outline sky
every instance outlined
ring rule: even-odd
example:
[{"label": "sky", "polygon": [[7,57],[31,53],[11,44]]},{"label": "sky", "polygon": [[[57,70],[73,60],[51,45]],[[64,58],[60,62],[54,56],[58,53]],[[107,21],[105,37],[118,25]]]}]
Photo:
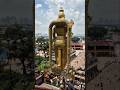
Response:
[{"label": "sky", "polygon": [[38,34],[36,33],[48,34],[48,27],[51,21],[52,22],[54,20],[56,20],[58,15],[58,12],[61,6],[62,7],[64,8],[65,15],[67,20],[73,19],[72,20],[74,21],[74,25],[72,31],[75,34],[73,35],[80,34],[84,35],[85,33],[85,0],[35,0],[35,33]]}]

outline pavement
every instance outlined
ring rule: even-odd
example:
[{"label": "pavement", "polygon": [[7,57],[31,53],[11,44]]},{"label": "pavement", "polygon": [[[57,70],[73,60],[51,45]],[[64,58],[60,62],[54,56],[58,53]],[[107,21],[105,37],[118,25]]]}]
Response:
[{"label": "pavement", "polygon": [[75,70],[81,67],[85,67],[85,51],[83,50],[78,50],[76,51],[77,53],[77,57],[74,58],[70,63],[71,67],[72,65]]},{"label": "pavement", "polygon": [[35,90],[62,90],[52,85],[50,85],[48,84],[44,83],[40,85],[35,85]]}]

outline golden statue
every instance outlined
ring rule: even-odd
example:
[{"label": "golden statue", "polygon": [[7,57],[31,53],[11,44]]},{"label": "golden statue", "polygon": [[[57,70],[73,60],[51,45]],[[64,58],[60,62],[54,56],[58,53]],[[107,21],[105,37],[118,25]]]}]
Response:
[{"label": "golden statue", "polygon": [[69,63],[70,59],[70,45],[71,47],[70,43],[71,39],[70,40],[71,36],[71,30],[74,23],[72,20],[69,22],[66,20],[65,21],[65,16],[63,8],[60,8],[57,20],[54,21],[50,23],[49,28],[49,60],[51,63],[52,57],[52,51],[56,52],[55,53],[55,58],[57,66],[61,68],[62,69],[67,65],[65,64]]}]

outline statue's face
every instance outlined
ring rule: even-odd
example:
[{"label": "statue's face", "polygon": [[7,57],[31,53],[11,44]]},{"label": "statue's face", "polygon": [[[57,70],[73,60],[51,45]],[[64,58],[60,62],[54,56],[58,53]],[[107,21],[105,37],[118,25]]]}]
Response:
[{"label": "statue's face", "polygon": [[65,17],[64,10],[60,10],[58,15],[58,19],[64,19]]},{"label": "statue's face", "polygon": [[64,17],[64,12],[59,12],[59,16]]}]

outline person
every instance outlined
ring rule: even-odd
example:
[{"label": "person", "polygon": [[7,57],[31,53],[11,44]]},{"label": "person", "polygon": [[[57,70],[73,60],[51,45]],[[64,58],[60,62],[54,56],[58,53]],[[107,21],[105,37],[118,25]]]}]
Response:
[{"label": "person", "polygon": [[74,85],[68,80],[70,79],[67,79],[66,84],[68,85],[67,90],[75,90]]},{"label": "person", "polygon": [[63,77],[63,84],[65,88],[65,77]]},{"label": "person", "polygon": [[51,86],[53,84],[53,80],[51,79],[50,78]]},{"label": "person", "polygon": [[78,61],[76,61],[77,63],[78,66]]},{"label": "person", "polygon": [[60,85],[60,89],[62,90],[66,90],[64,88],[64,85]]}]

